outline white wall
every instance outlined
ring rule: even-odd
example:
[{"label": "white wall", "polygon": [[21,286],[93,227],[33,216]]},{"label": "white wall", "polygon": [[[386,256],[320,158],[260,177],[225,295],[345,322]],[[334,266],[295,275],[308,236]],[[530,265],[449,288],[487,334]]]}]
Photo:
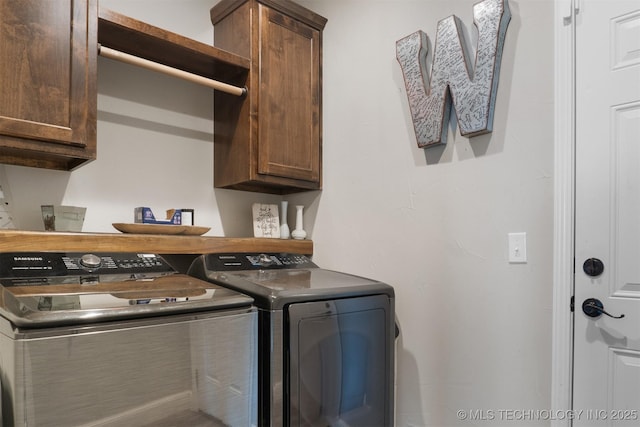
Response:
[{"label": "white wall", "polygon": [[[421,28],[432,37],[438,20],[456,13],[473,39],[471,12],[475,0],[302,0],[298,1],[328,18],[324,39],[324,191],[290,196],[290,227],[295,203],[306,205],[305,225],[315,246],[315,260],[323,267],[346,271],[383,280],[395,286],[397,316],[400,329],[397,363],[397,418],[399,426],[467,426],[475,423],[456,419],[457,410],[494,410],[496,419],[483,425],[549,425],[545,420],[502,420],[500,410],[550,409],[552,260],[552,152],[553,1],[549,0],[510,0],[512,19],[507,32],[492,134],[469,139],[451,131],[446,148],[417,149],[400,69],[395,59],[395,41]],[[112,231],[111,222],[132,222],[133,207],[143,205],[163,210],[174,207],[195,207],[197,224],[212,226],[211,235],[250,236],[250,204],[258,200],[279,201],[279,197],[212,189],[212,99],[210,91],[107,60],[99,60],[99,98],[98,160],[71,173],[5,166],[15,209],[23,228],[42,229],[38,205],[57,202],[89,206],[85,231]],[[207,42],[212,35],[207,11],[217,0],[102,0],[103,5],[131,16]],[[507,233],[527,231],[528,264],[507,263]]]},{"label": "white wall", "polygon": [[[468,34],[472,34],[472,7],[478,0],[421,1],[307,0],[300,2],[329,19],[324,34],[324,189],[321,195],[301,196],[306,204],[313,204],[315,259],[322,266],[378,278],[392,284],[396,289],[398,321],[402,332],[398,342],[397,379],[397,418],[399,426],[469,426],[475,423],[456,419],[458,409],[550,409],[552,270],[553,75],[552,0],[509,0],[512,16],[506,38],[492,134],[469,139],[450,132],[447,148],[418,149],[415,142],[401,71],[395,57],[395,41],[421,28],[432,38],[438,21],[454,13],[464,22]],[[528,264],[508,264],[507,233],[527,231]],[[495,419],[477,425],[548,425],[547,421],[501,420],[498,411]]]}]

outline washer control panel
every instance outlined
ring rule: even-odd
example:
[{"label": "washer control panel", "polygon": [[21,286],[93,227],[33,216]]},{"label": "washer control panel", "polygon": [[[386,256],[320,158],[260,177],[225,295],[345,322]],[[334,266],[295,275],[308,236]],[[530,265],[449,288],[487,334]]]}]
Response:
[{"label": "washer control panel", "polygon": [[118,253],[102,254],[86,253],[84,254],[63,254],[62,259],[68,272],[69,271],[81,270],[94,271],[99,271],[102,273],[125,273],[129,272],[170,271],[173,269],[157,254],[132,253]]},{"label": "washer control panel", "polygon": [[92,275],[97,277],[111,275],[120,277],[124,275],[128,276],[145,274],[158,275],[171,274],[176,272],[163,258],[156,254],[136,253],[83,253],[33,252],[31,253],[0,253],[0,279],[39,278],[56,278]]}]

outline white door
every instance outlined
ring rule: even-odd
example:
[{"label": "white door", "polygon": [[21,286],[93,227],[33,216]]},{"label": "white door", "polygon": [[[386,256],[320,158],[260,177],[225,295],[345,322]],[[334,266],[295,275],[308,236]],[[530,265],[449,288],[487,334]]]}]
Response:
[{"label": "white door", "polygon": [[[605,426],[640,426],[640,0],[580,0],[576,24],[576,201],[574,365],[573,407],[576,412],[574,426],[592,425]],[[587,308],[595,317],[585,315],[581,305],[590,298],[598,299],[609,314],[623,318],[610,317],[595,308]]]}]

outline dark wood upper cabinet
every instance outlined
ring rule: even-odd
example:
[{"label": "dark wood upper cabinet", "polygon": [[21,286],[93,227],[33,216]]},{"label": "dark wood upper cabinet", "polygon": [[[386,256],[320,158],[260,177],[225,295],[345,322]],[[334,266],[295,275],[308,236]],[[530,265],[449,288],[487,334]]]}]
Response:
[{"label": "dark wood upper cabinet", "polygon": [[328,20],[289,0],[223,0],[211,9],[211,18],[214,25],[214,44],[218,47],[248,57],[251,62],[247,99],[233,99],[229,95],[218,93],[214,94],[214,182],[216,187],[275,193],[286,193],[320,189],[322,172],[322,30]]},{"label": "dark wood upper cabinet", "polygon": [[0,163],[64,170],[71,170],[96,158],[97,92],[97,58],[100,45],[193,74],[248,89],[248,94],[240,97],[216,91],[214,95],[214,183],[216,187],[284,194],[294,192],[320,189],[322,180],[322,34],[326,19],[289,0],[223,0],[210,10],[214,31],[215,46],[199,42],[105,9],[98,9],[97,0],[0,0]]},{"label": "dark wood upper cabinet", "polygon": [[97,0],[0,0],[0,163],[64,170],[71,170],[96,158],[97,90],[97,57],[99,44],[126,53],[200,76],[243,87],[248,77],[250,62],[248,58],[182,36],[103,8],[98,9]]},{"label": "dark wood upper cabinet", "polygon": [[97,0],[59,0],[53,1],[31,0],[0,0],[0,163],[5,163],[54,169],[70,170],[96,157],[96,120]]}]

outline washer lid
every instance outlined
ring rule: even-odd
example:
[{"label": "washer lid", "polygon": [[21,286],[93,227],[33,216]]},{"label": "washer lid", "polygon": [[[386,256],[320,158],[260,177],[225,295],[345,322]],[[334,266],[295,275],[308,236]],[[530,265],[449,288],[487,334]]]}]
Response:
[{"label": "washer lid", "polygon": [[73,325],[120,319],[147,317],[208,310],[215,310],[245,306],[249,307],[253,301],[251,297],[187,275],[178,273],[157,255],[120,253],[111,254],[43,253],[27,253],[12,254],[2,253],[0,260],[0,315],[19,327],[47,327],[57,325]]},{"label": "washer lid", "polygon": [[0,314],[17,326],[26,327],[42,327],[89,323],[120,319],[147,317],[198,311],[209,311],[251,305],[254,299],[234,291],[181,274],[174,274],[166,276],[136,280],[90,284],[66,284],[20,285],[0,286]]}]

